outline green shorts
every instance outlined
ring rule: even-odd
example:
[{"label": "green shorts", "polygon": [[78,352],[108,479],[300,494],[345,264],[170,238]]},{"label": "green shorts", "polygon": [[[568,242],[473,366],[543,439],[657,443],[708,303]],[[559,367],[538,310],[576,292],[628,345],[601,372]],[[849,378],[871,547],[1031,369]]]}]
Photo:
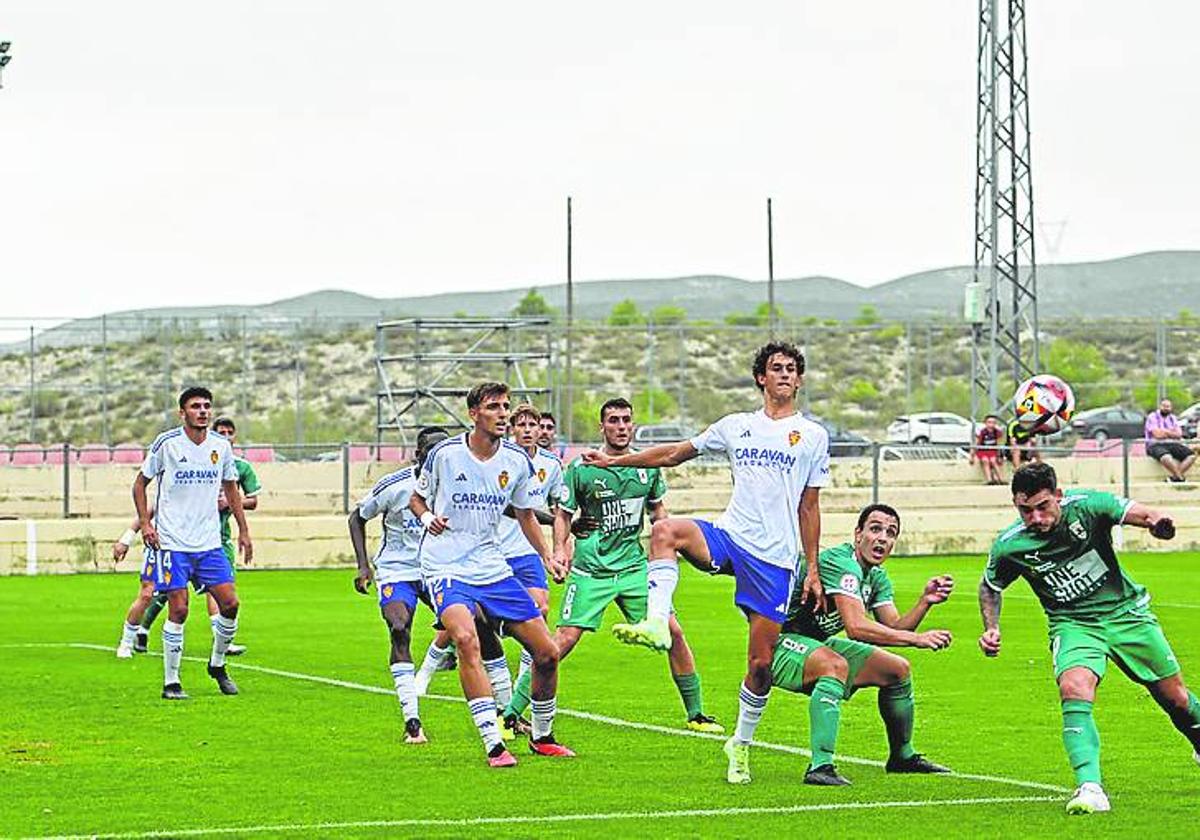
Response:
[{"label": "green shorts", "polygon": [[822,647],[828,647],[840,655],[847,661],[848,669],[845,698],[849,699],[854,692],[854,683],[859,672],[865,666],[867,659],[879,649],[872,645],[841,637],[831,637],[823,642],[803,635],[787,633],[780,636],[775,649],[772,665],[772,681],[774,686],[793,692],[806,693],[803,676],[805,663],[812,651]]},{"label": "green shorts", "polygon": [[236,577],[237,566],[236,564],[237,550],[235,545],[230,539],[222,542],[222,549],[229,563],[232,573]]},{"label": "green shorts", "polygon": [[1107,660],[1111,659],[1130,679],[1142,684],[1153,683],[1180,673],[1180,666],[1154,614],[1143,607],[1106,619],[1051,618],[1049,626],[1050,645],[1056,678],[1072,667],[1085,667],[1101,679],[1105,676]]},{"label": "green shorts", "polygon": [[638,570],[606,577],[595,577],[575,571],[570,572],[565,584],[558,625],[576,627],[594,631],[600,629],[604,613],[609,604],[615,602],[628,621],[637,622],[644,620],[647,614],[647,600],[648,580],[646,566]]}]

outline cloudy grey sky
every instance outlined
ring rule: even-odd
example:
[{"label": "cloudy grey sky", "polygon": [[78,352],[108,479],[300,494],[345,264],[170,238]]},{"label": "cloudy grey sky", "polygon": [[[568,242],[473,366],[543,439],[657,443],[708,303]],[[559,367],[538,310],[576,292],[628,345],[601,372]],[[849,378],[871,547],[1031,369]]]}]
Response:
[{"label": "cloudy grey sky", "polygon": [[[163,3],[156,0],[0,0],[0,39],[15,42],[0,97],[0,264],[7,316],[76,316],[138,306],[268,301],[327,287],[381,296],[522,286],[564,278],[564,196],[575,196],[577,279],[712,273],[765,278],[764,197],[775,197],[777,277],[827,274],[864,284],[971,259],[976,27],[974,0],[771,2],[626,2],[415,3],[392,0]],[[1028,0],[1034,165],[1042,261],[1102,259],[1146,250],[1200,247],[1199,114],[1194,106],[1200,3],[1164,1],[1140,5],[1112,0]]]}]

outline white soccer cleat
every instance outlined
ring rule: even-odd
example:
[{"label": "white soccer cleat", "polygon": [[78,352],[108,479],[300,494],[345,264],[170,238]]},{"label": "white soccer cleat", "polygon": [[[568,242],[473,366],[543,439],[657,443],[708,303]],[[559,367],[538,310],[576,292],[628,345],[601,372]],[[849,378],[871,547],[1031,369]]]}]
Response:
[{"label": "white soccer cleat", "polygon": [[116,658],[121,659],[129,659],[133,658],[133,650],[131,645],[127,645],[122,643],[116,648]]},{"label": "white soccer cleat", "polygon": [[632,623],[618,623],[613,626],[612,631],[614,637],[625,644],[645,646],[657,651],[668,651],[672,645],[672,638],[667,620],[649,618],[640,622]]},{"label": "white soccer cleat", "polygon": [[1066,812],[1071,815],[1080,815],[1111,811],[1111,806],[1107,796],[1102,788],[1098,783],[1086,782],[1078,787],[1073,796],[1066,804]]},{"label": "white soccer cleat", "polygon": [[749,765],[749,743],[738,743],[734,737],[730,737],[724,744],[723,750],[728,759],[727,782],[731,784],[749,784],[751,780]]}]

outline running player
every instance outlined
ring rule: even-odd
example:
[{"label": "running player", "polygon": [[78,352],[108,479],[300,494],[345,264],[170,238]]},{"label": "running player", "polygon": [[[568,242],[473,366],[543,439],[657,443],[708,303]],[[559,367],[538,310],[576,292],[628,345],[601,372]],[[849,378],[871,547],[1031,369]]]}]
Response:
[{"label": "running player", "polygon": [[[411,628],[418,599],[429,603],[421,584],[418,553],[423,526],[407,507],[423,461],[434,445],[449,437],[442,427],[426,427],[418,433],[415,464],[383,476],[349,515],[348,527],[358,569],[354,582],[355,590],[366,596],[373,581],[378,586],[381,615],[390,633],[390,668],[396,692],[405,720],[405,742],[414,745],[428,742],[420,721],[410,646]],[[366,545],[366,522],[379,515],[383,515],[383,536],[373,562],[368,557]]]},{"label": "running player", "polygon": [[511,505],[523,533],[556,578],[561,581],[564,571],[553,565],[532,508],[538,504],[530,491],[535,468],[525,451],[505,439],[510,413],[509,388],[502,383],[484,382],[471,389],[466,404],[474,427],[467,433],[447,439],[430,450],[411,498],[409,506],[425,527],[419,554],[423,580],[440,619],[457,649],[460,681],[492,767],[509,767],[517,763],[503,745],[494,697],[483,665],[475,620],[477,608],[494,621],[503,621],[507,632],[530,651],[533,658],[531,751],[539,755],[569,757],[575,754],[555,741],[552,730],[556,707],[558,650],[535,603],[514,576],[497,544],[496,529],[504,510]]},{"label": "running player", "polygon": [[[826,612],[819,613],[794,594],[771,667],[775,687],[808,694],[812,759],[803,781],[810,785],[849,785],[832,764],[840,718],[840,703],[862,687],[878,687],[878,706],[887,734],[890,755],[884,768],[890,773],[944,773],[950,770],[927,760],[912,747],[914,703],[909,661],[874,645],[915,647],[941,651],[953,641],[948,630],[915,631],[932,606],[947,601],[954,587],[950,574],[929,579],[915,606],[902,616],[895,607],[892,583],[883,565],[890,555],[900,532],[900,515],[887,504],[871,504],[860,512],[852,541],[822,551],[817,560],[826,598]],[[844,629],[848,638],[837,636]]]},{"label": "running player", "polygon": [[[208,433],[213,394],[205,387],[187,388],[179,398],[181,426],[157,436],[133,484],[133,496],[141,526],[143,542],[153,553],[155,587],[168,595],[168,618],[163,627],[164,686],[161,697],[171,700],[187,699],[178,675],[183,651],[184,626],[188,613],[188,583],[206,587],[217,601],[219,613],[214,623],[214,640],[207,671],[225,695],[238,694],[237,686],[225,671],[225,655],[236,631],[239,605],[231,567],[221,548],[218,501],[222,489],[239,529],[238,549],[248,563],[252,558],[252,543],[243,510],[231,448],[223,436]],[[156,508],[151,519],[146,488],[151,481],[158,481]]]},{"label": "running player", "polygon": [[1018,469],[1011,480],[1013,501],[1021,519],[999,534],[993,545],[978,593],[984,631],[978,643],[986,656],[997,656],[1001,648],[1000,616],[1003,590],[1021,576],[1029,583],[1047,615],[1053,667],[1060,694],[1064,744],[1078,787],[1065,808],[1070,815],[1111,810],[1101,783],[1099,735],[1092,713],[1096,690],[1110,658],[1127,676],[1144,686],[1191,745],[1200,763],[1200,700],[1186,688],[1178,662],[1154,614],[1149,610],[1150,594],[1126,575],[1113,548],[1112,529],[1119,524],[1147,528],[1153,536],[1166,541],[1174,537],[1175,527],[1170,516],[1139,503],[1103,492],[1079,489],[1062,492],[1052,465],[1034,462]]},{"label": "running player", "polygon": [[614,634],[623,641],[668,651],[672,643],[669,625],[673,593],[679,578],[677,552],[702,571],[735,576],[735,602],[749,620],[748,669],[739,693],[739,713],[735,732],[725,745],[729,783],[750,783],[749,746],[769,696],[773,650],[787,615],[801,543],[808,569],[801,591],[802,600],[822,597],[817,561],[820,532],[819,492],[829,478],[828,434],[823,427],[797,413],[794,403],[804,372],[804,357],[796,347],[783,342],[770,342],[757,352],[751,372],[764,400],[762,410],[725,416],[693,439],[615,456],[593,450],[583,454],[584,462],[599,467],[658,467],[679,465],[705,452],[726,454],[733,474],[733,492],[727,509],[714,523],[686,518],[663,518],[652,525],[648,585],[647,619],[638,623],[614,625]]},{"label": "running player", "polygon": [[[666,489],[660,470],[615,467],[605,469],[588,466],[576,459],[566,470],[554,528],[554,554],[559,566],[570,567],[555,635],[562,661],[577,644],[585,631],[599,630],[607,605],[615,603],[630,622],[645,619],[647,592],[646,570],[647,556],[640,540],[647,508],[652,522],[668,516],[663,499]],[[692,653],[673,613],[669,620],[672,642],[669,653],[669,667],[687,713],[687,727],[696,731],[718,733],[725,731],[714,719],[704,714],[701,687]],[[613,457],[628,452],[634,428],[632,405],[622,397],[606,401],[600,409],[600,430],[604,440],[603,451]],[[512,701],[505,711],[505,726],[515,727],[529,702],[529,677],[519,677]],[[575,543],[572,562],[569,540],[575,512],[600,525]]]}]

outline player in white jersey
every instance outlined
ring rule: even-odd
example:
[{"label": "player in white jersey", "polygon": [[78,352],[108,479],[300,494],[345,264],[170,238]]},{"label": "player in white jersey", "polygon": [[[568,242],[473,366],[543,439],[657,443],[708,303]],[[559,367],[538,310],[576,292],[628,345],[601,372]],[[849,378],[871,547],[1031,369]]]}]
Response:
[{"label": "player in white jersey", "polygon": [[516,761],[503,745],[493,694],[482,661],[474,615],[480,610],[492,621],[499,621],[533,656],[531,752],[542,755],[568,757],[574,753],[556,742],[551,731],[556,707],[558,650],[534,601],[513,575],[500,550],[495,531],[505,508],[511,505],[522,531],[557,580],[562,580],[563,570],[553,565],[542,533],[534,515],[535,499],[530,492],[534,469],[527,453],[505,439],[510,409],[508,386],[488,381],[473,387],[466,399],[473,429],[436,445],[426,459],[409,505],[426,529],[419,552],[423,580],[442,624],[449,631],[458,653],[460,682],[492,767],[512,767]]},{"label": "player in white jersey", "polygon": [[669,517],[652,524],[647,619],[639,623],[614,625],[614,634],[623,641],[666,651],[672,645],[668,623],[678,574],[677,552],[701,570],[715,574],[732,574],[736,579],[735,602],[749,619],[748,669],[739,694],[739,714],[735,732],[725,745],[729,783],[749,783],[749,745],[766,704],[772,680],[771,669],[773,650],[786,617],[801,544],[808,564],[801,597],[823,603],[817,564],[820,535],[819,491],[829,478],[828,436],[823,427],[802,417],[793,406],[804,372],[804,357],[797,348],[785,342],[770,342],[757,352],[753,365],[754,381],[764,397],[761,411],[726,415],[693,439],[614,457],[598,451],[583,453],[585,462],[601,466],[667,467],[681,464],[705,452],[726,454],[733,474],[733,492],[727,508],[715,522]]},{"label": "player in white jersey", "polygon": [[[449,436],[441,427],[426,427],[418,434],[415,464],[383,476],[349,515],[348,528],[358,567],[353,587],[361,594],[366,595],[373,581],[378,585],[380,612],[390,634],[390,669],[405,722],[405,742],[411,744],[428,743],[420,721],[410,644],[410,633],[418,599],[429,604],[421,582],[418,554],[423,527],[408,505],[423,460],[435,445]],[[383,536],[373,562],[369,559],[366,544],[366,522],[382,514]]]},{"label": "player in white jersey", "polygon": [[[153,559],[155,589],[168,594],[168,619],[163,625],[164,699],[186,699],[179,677],[185,623],[188,613],[188,583],[207,589],[217,601],[219,613],[212,622],[214,636],[208,671],[224,694],[238,694],[238,688],[225,670],[225,656],[237,629],[238,600],[231,566],[222,549],[218,500],[222,490],[239,530],[237,547],[247,563],[252,559],[252,544],[242,505],[232,450],[226,438],[208,431],[213,395],[205,387],[186,388],[179,399],[181,426],[157,436],[133,484],[133,498],[140,522],[143,541]],[[152,519],[146,489],[150,481],[157,481],[157,494]]]}]

